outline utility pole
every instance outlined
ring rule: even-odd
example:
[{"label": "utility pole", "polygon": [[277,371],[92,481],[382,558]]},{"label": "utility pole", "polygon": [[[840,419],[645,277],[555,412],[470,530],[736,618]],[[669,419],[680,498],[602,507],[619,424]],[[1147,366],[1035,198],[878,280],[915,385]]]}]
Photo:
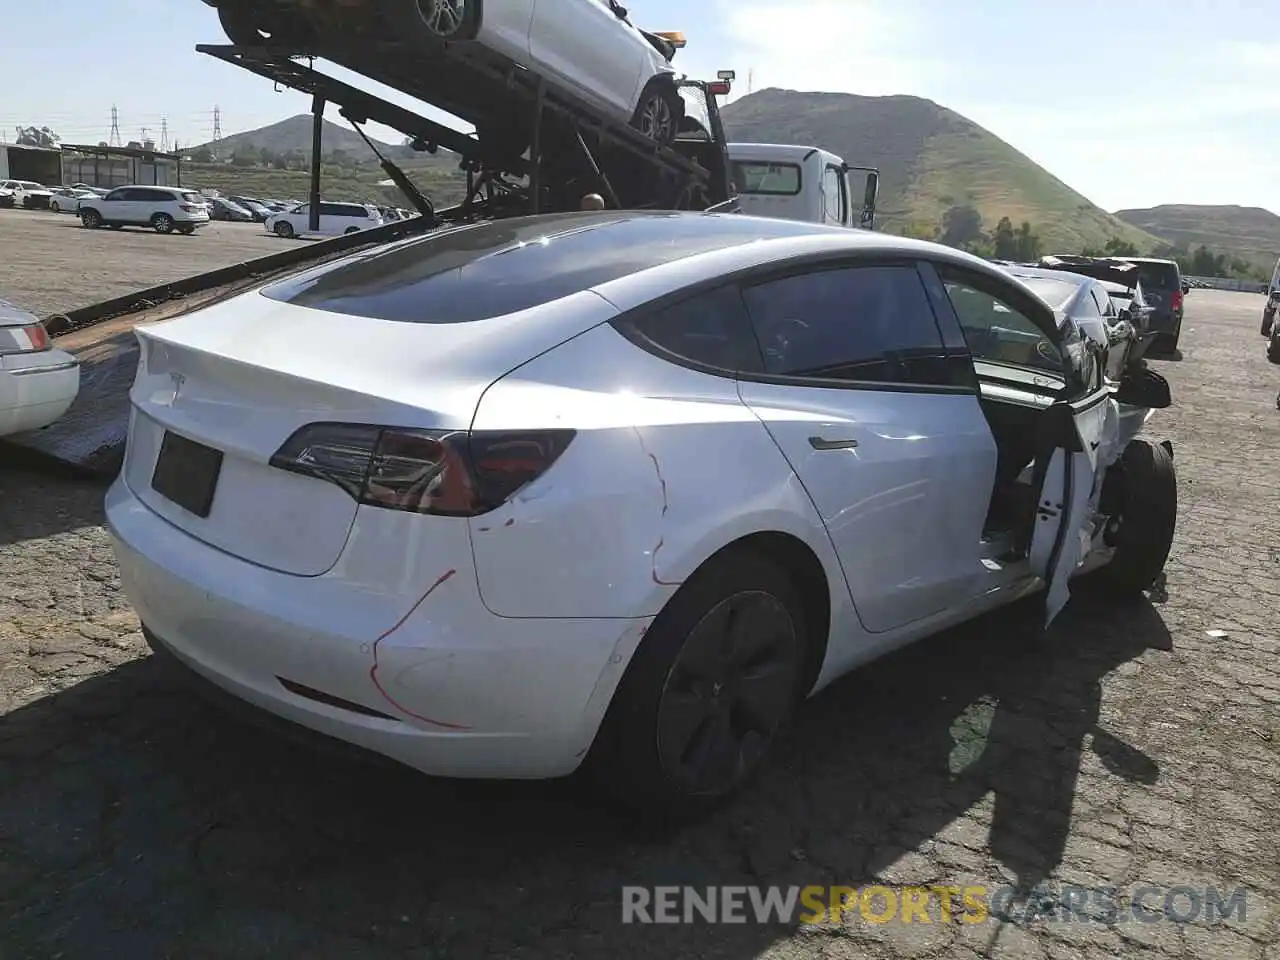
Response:
[{"label": "utility pole", "polygon": [[159,145],[160,152],[168,153],[170,148],[169,139],[169,135],[167,127],[167,118],[162,117],[160,147]]},{"label": "utility pole", "polygon": [[219,146],[222,138],[221,115],[220,106],[215,105],[213,112],[213,129],[212,134],[211,149],[215,159],[221,159],[219,155]]},{"label": "utility pole", "polygon": [[111,109],[111,128],[108,142],[110,147],[122,147],[122,140],[119,128],[117,107],[114,104]]}]

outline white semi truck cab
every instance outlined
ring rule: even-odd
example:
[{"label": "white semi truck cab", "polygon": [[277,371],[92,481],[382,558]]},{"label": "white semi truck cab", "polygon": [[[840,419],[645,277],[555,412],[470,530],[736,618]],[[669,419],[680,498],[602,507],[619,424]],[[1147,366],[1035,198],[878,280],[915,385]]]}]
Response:
[{"label": "white semi truck cab", "polygon": [[[873,229],[879,177],[878,169],[866,167],[852,167],[837,155],[812,146],[753,143],[730,143],[728,147],[731,175],[730,193],[736,193],[743,214]],[[851,170],[866,174],[859,205],[850,182]]]}]

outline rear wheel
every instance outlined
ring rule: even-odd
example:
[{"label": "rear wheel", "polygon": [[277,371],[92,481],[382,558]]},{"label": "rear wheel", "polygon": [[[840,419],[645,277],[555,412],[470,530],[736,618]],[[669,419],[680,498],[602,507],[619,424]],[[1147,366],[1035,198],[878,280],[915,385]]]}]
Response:
[{"label": "rear wheel", "polygon": [[1280,364],[1280,325],[1273,324],[1271,335],[1268,346],[1267,357],[1269,361],[1276,364]]},{"label": "rear wheel", "polygon": [[80,215],[83,226],[90,229],[96,229],[102,226],[103,220],[99,212],[92,209],[81,211]]},{"label": "rear wheel", "polygon": [[218,6],[219,20],[226,35],[234,44],[246,46],[281,45],[314,45],[314,35],[306,21],[286,11],[262,8],[269,5],[252,3],[241,0],[226,0]]},{"label": "rear wheel", "polygon": [[291,224],[285,221],[279,221],[274,226],[274,232],[280,237],[286,239],[292,238],[295,234]]},{"label": "rear wheel", "polygon": [[1163,569],[1171,549],[1177,518],[1177,482],[1171,451],[1164,446],[1139,438],[1131,441],[1106,478],[1102,499],[1113,513],[1104,534],[1106,542],[1116,549],[1111,562],[1099,571],[1098,580],[1112,591],[1121,594],[1136,594],[1153,586]]},{"label": "rear wheel", "polygon": [[151,223],[152,227],[157,233],[164,234],[169,234],[173,232],[175,228],[175,221],[171,215],[164,213],[160,213],[153,216]]},{"label": "rear wheel", "polygon": [[683,103],[676,88],[670,81],[660,78],[651,81],[643,91],[630,125],[648,138],[661,145],[668,145],[675,139],[683,117]]},{"label": "rear wheel", "polygon": [[583,771],[612,802],[647,818],[683,820],[702,815],[737,792],[757,770],[790,719],[800,698],[807,637],[803,607],[790,577],[779,565],[756,553],[741,552],[712,562],[684,584],[651,625],[619,685]]}]

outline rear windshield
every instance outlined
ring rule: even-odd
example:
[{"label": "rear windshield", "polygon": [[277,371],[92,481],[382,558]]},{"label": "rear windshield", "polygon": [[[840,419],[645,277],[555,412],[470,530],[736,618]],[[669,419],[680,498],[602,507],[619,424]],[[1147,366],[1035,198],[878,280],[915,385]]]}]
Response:
[{"label": "rear windshield", "polygon": [[335,313],[411,323],[460,323],[492,318],[535,307],[668,262],[771,237],[798,236],[813,230],[805,224],[781,221],[767,223],[731,216],[592,212],[517,218],[446,230],[296,276],[267,287],[262,294],[279,301]]},{"label": "rear windshield", "polygon": [[205,198],[197,192],[185,191],[180,194],[183,201],[193,203],[201,203],[205,202]]},{"label": "rear windshield", "polygon": [[1080,288],[1077,284],[1055,279],[1036,277],[1020,277],[1023,283],[1030,288],[1056,310],[1064,309],[1069,302],[1075,297]]},{"label": "rear windshield", "polygon": [[732,179],[739,193],[744,194],[793,196],[800,194],[802,182],[801,169],[797,164],[761,161],[740,160],[732,162]]},{"label": "rear windshield", "polygon": [[1178,288],[1180,284],[1180,276],[1177,264],[1170,262],[1138,262],[1140,282],[1147,288],[1167,291]]}]

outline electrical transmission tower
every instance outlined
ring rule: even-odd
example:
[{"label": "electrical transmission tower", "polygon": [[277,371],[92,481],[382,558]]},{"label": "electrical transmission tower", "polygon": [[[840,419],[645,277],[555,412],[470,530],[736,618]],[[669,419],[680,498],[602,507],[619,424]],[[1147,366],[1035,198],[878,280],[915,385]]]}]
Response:
[{"label": "electrical transmission tower", "polygon": [[119,128],[117,107],[114,104],[111,109],[111,127],[108,144],[112,147],[122,147],[122,140]]},{"label": "electrical transmission tower", "polygon": [[161,135],[159,148],[160,152],[168,153],[170,149],[169,136],[167,125],[167,118],[162,117],[161,128]]},{"label": "electrical transmission tower", "polygon": [[213,112],[213,127],[211,147],[214,156],[217,157],[219,152],[219,145],[222,138],[221,117],[220,106],[215,105]]}]

